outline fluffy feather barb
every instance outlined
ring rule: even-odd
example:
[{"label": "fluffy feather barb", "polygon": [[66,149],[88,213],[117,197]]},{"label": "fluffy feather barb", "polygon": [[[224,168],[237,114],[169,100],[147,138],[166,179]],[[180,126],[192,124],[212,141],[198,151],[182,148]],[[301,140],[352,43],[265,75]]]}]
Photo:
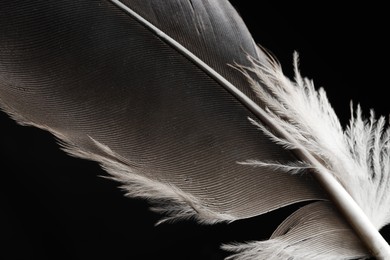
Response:
[{"label": "fluffy feather barb", "polygon": [[[305,150],[322,162],[329,171],[343,186],[353,198],[368,217],[377,230],[388,224],[390,219],[387,207],[382,206],[390,203],[388,190],[389,174],[388,168],[389,164],[389,129],[385,130],[385,118],[375,119],[373,111],[369,120],[363,119],[359,105],[346,130],[342,131],[341,125],[330,104],[323,89],[316,90],[312,81],[302,77],[298,70],[298,55],[294,53],[295,82],[285,77],[279,64],[273,58],[269,61],[272,66],[265,66],[252,59],[253,67],[239,68],[245,74],[259,97],[263,101],[272,120],[285,129],[294,141],[279,136],[263,125],[255,123],[263,132],[276,142],[291,150],[303,148],[296,145],[303,145]],[[251,259],[255,254],[260,255],[265,259],[283,259],[287,258],[300,259],[356,259],[358,255],[333,256],[327,252],[318,249],[317,253],[310,252],[304,242],[311,241],[315,236],[309,235],[310,239],[300,241],[301,237],[291,238],[290,233],[295,233],[295,229],[286,229],[285,233],[280,233],[280,237],[275,233],[269,241],[251,244],[249,251],[247,245],[230,245],[225,248],[241,253],[236,255],[237,259]],[[276,167],[295,172],[307,168],[315,168],[315,166],[304,164],[300,166],[253,160],[245,162],[249,165],[272,168]],[[332,235],[331,228],[325,227],[326,235]],[[305,214],[312,214],[309,209]],[[258,76],[254,79],[251,73]],[[346,237],[353,237],[349,233]],[[321,171],[322,167],[316,170]],[[333,218],[329,216],[325,219]]]},{"label": "fluffy feather barb", "polygon": [[[383,191],[388,189],[389,175],[389,137],[390,129],[385,129],[385,118],[376,119],[372,111],[369,119],[364,119],[359,105],[355,113],[351,108],[352,117],[347,129],[343,131],[340,123],[326,96],[324,89],[316,90],[312,81],[301,76],[298,70],[298,56],[295,52],[294,57],[295,78],[294,82],[285,77],[280,66],[275,61],[271,60],[272,66],[264,66],[252,60],[253,67],[247,68],[247,71],[254,72],[258,78],[253,79],[244,71],[259,97],[263,100],[269,114],[276,123],[280,125],[300,144],[314,156],[318,158],[351,195],[378,229],[389,223],[390,219],[388,208],[382,205],[390,205],[390,194]],[[264,126],[258,125],[260,129],[266,133],[277,142],[289,149],[297,149],[296,144],[275,135]],[[265,161],[260,165],[267,166]],[[292,166],[286,164],[286,169]],[[274,164],[268,163],[271,168]]]}]

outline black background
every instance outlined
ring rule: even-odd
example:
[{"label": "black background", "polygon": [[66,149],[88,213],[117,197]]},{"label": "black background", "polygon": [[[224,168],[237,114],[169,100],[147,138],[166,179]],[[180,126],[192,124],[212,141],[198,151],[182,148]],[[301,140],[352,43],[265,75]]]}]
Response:
[{"label": "black background", "polygon": [[[18,126],[3,113],[0,113],[0,215],[3,219],[0,223],[0,259],[223,259],[227,254],[218,249],[222,242],[265,239],[292,208],[284,209],[268,215],[227,225],[203,226],[190,222],[153,226],[159,217],[148,210],[148,204],[144,201],[125,198],[115,182],[102,178],[106,174],[94,163],[73,158],[60,151],[55,141],[48,133],[29,127]],[[287,75],[292,76],[292,52],[300,52],[302,74],[313,79],[317,87],[324,87],[333,106],[343,125],[348,122],[350,101],[360,104],[367,115],[371,107],[380,115],[388,116],[390,109],[388,98],[389,54],[388,26],[389,20],[384,5],[370,5],[356,4],[344,6],[318,3],[306,5],[286,4],[279,1],[236,1],[231,1],[238,10],[258,43],[270,50],[280,61]],[[390,242],[389,227],[381,231]]]}]

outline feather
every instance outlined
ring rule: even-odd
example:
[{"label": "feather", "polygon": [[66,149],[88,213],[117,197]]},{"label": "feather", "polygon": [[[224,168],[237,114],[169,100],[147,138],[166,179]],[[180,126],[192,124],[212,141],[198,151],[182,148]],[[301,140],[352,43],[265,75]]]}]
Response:
[{"label": "feather", "polygon": [[[312,202],[287,218],[268,241],[224,246],[239,254],[231,256],[237,259],[267,258],[272,259],[344,259],[363,258],[371,255],[363,243],[380,259],[389,255],[388,245],[376,230],[390,222],[389,212],[381,208],[388,203],[388,131],[383,132],[384,118],[364,120],[359,109],[344,133],[322,89],[316,90],[311,82],[301,77],[297,69],[297,56],[295,83],[285,77],[276,61],[256,46],[244,23],[227,1],[178,1],[115,0],[111,1],[63,1],[56,3],[41,1],[1,1],[0,103],[3,109],[20,123],[47,130],[57,137],[69,154],[98,162],[113,178],[121,183],[129,196],[147,198],[153,202],[155,211],[163,213],[163,221],[187,218],[194,218],[203,223],[229,222],[252,217],[306,200]],[[302,174],[289,174],[285,171],[298,171]],[[349,225],[353,226],[359,237],[354,232]]]}]

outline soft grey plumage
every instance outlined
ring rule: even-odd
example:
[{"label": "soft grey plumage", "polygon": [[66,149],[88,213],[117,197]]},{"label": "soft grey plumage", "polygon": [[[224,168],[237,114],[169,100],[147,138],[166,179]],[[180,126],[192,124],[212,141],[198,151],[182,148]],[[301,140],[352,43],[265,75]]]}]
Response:
[{"label": "soft grey plumage", "polygon": [[[255,112],[264,109],[272,121],[281,126],[336,176],[378,228],[389,222],[387,211],[378,222],[354,195],[362,190],[359,185],[350,190],[338,173],[344,174],[350,179],[351,168],[362,170],[361,185],[365,187],[365,179],[370,177],[352,161],[359,155],[350,155],[342,135],[340,154],[314,126],[316,117],[331,118],[330,128],[338,135],[343,134],[324,95],[319,94],[297,74],[297,84],[286,79],[272,59],[257,47],[241,19],[226,0],[175,0],[163,1],[141,0],[117,1],[60,1],[53,3],[42,1],[3,1],[0,5],[0,106],[20,123],[35,126],[49,131],[61,140],[68,152],[79,157],[97,161],[116,179],[122,183],[130,197],[147,197],[157,203],[155,209],[164,213],[164,220],[194,217],[201,222],[210,223],[248,218],[298,202],[329,199],[310,174],[296,175],[286,174],[284,170],[298,161],[297,155],[282,145],[294,148],[296,144],[275,133],[276,129]],[[256,256],[278,259],[351,259],[369,255],[363,244],[329,202],[318,202],[307,206],[291,216],[275,233],[271,240],[254,244],[225,247],[238,252],[237,259],[252,259]],[[367,141],[381,148],[388,142],[377,135]],[[311,215],[323,234],[313,237],[319,231],[304,223]],[[299,104],[321,112],[304,117]],[[251,167],[242,162],[260,159],[262,167]],[[385,157],[389,152],[376,149],[377,157]],[[259,131],[248,118],[260,124],[264,131]],[[305,170],[316,167],[305,161]],[[329,158],[327,148],[334,152],[334,158]],[[297,111],[291,111],[290,104],[297,104]],[[338,170],[333,167],[347,160]],[[389,201],[385,195],[378,200]],[[275,138],[284,145],[275,144]],[[379,186],[371,185],[368,191]],[[361,122],[353,125],[361,128]],[[345,135],[353,135],[353,129]]]}]

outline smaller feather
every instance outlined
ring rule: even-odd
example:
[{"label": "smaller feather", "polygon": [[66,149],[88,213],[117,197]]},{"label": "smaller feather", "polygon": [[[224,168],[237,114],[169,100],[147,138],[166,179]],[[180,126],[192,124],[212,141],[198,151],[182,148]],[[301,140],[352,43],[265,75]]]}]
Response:
[{"label": "smaller feather", "polygon": [[338,213],[329,202],[316,202],[305,206],[299,209],[285,220],[272,235],[269,240],[258,242],[251,242],[244,244],[234,244],[222,246],[225,249],[236,253],[227,259],[241,260],[262,259],[278,260],[282,259],[313,260],[333,260],[362,259],[367,257],[367,251],[359,238],[354,233],[349,226]]}]

